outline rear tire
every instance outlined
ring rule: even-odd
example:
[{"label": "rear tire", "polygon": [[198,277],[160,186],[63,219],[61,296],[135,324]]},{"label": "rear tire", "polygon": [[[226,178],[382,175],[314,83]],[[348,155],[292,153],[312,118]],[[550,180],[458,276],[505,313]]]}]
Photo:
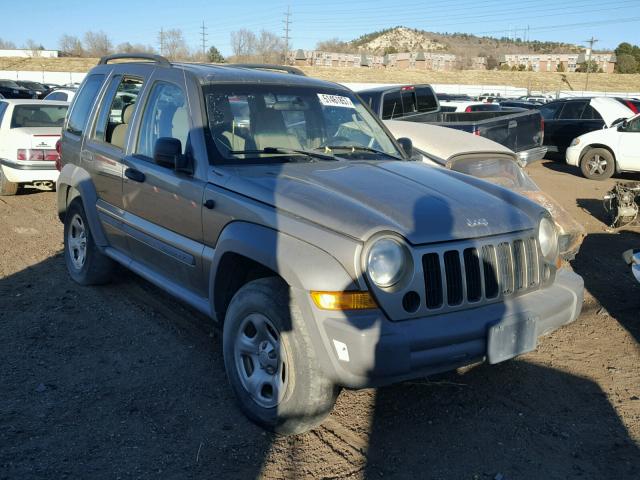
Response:
[{"label": "rear tire", "polygon": [[97,248],[93,239],[81,200],[77,197],[69,206],[65,215],[64,228],[64,257],[68,272],[74,281],[82,285],[95,285],[107,283],[111,280],[115,263]]},{"label": "rear tire", "polygon": [[609,150],[602,148],[594,148],[587,151],[583,156],[581,160],[580,166],[583,176],[589,179],[601,181],[610,178],[615,172],[615,160],[612,154]]},{"label": "rear tire", "polygon": [[8,181],[2,170],[0,166],[0,196],[12,196],[16,194],[20,184]]},{"label": "rear tire", "polygon": [[339,390],[319,369],[307,327],[298,307],[290,296],[289,287],[280,278],[273,277],[255,280],[244,285],[234,296],[226,313],[223,331],[223,347],[226,372],[240,408],[248,418],[263,428],[285,435],[302,433],[319,425],[330,413],[335,403]]}]

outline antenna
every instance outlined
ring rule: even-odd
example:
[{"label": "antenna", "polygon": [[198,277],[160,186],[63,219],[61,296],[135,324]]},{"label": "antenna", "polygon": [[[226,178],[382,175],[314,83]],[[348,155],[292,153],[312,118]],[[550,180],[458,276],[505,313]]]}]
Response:
[{"label": "antenna", "polygon": [[207,28],[206,28],[204,20],[202,21],[201,32],[201,40],[202,48],[203,60],[207,59],[206,58],[206,40],[207,34],[206,32]]},{"label": "antenna", "polygon": [[283,21],[284,27],[284,34],[283,38],[285,43],[284,59],[284,63],[287,64],[289,63],[288,60],[290,40],[290,29],[291,19],[290,21],[291,15],[290,6],[287,6],[287,11],[284,15],[285,17]]},{"label": "antenna", "polygon": [[586,43],[589,43],[589,46],[587,62],[587,74],[585,84],[585,92],[588,88],[588,84],[590,69],[592,52],[594,43],[598,43],[596,42],[600,41],[592,36],[589,40],[585,40]]}]

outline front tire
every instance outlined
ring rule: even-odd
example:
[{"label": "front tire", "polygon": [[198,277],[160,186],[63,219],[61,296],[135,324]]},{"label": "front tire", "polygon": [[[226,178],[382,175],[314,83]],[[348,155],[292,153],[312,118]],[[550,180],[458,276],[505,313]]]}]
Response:
[{"label": "front tire", "polygon": [[243,286],[234,296],[226,313],[223,331],[223,347],[226,372],[240,408],[248,418],[265,429],[287,435],[305,432],[320,424],[332,410],[339,391],[319,370],[308,330],[298,307],[290,296],[289,287],[279,278],[272,277],[252,281]]},{"label": "front tire", "polygon": [[583,156],[581,160],[580,166],[583,176],[589,179],[602,181],[611,177],[615,171],[615,160],[612,154],[609,150],[601,148],[593,148],[586,152]]},{"label": "front tire", "polygon": [[0,196],[12,196],[16,194],[19,187],[20,184],[8,181],[0,166]]},{"label": "front tire", "polygon": [[114,262],[97,248],[93,239],[82,203],[80,199],[75,199],[69,206],[65,215],[64,230],[64,256],[68,272],[74,281],[82,285],[95,285],[107,283],[111,280],[114,267]]}]

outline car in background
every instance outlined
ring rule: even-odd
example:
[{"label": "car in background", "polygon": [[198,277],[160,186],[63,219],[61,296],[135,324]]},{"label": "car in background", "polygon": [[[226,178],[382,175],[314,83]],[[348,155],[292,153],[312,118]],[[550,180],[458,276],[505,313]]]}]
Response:
[{"label": "car in background", "polygon": [[37,93],[37,98],[41,99],[45,97],[47,92],[47,88],[42,84],[38,82],[25,80],[17,80],[16,83],[21,86]]},{"label": "car in background", "polygon": [[37,93],[22,86],[18,85],[15,81],[6,79],[0,79],[0,95],[7,99],[30,99],[37,98]]},{"label": "car in background", "polygon": [[55,145],[59,139],[69,103],[40,100],[26,100],[6,99],[0,101],[0,195],[14,195],[21,184],[31,184],[36,187],[44,189],[53,188],[58,176],[56,164],[60,157]]},{"label": "car in background", "polygon": [[580,167],[582,174],[587,178],[595,180],[604,180],[619,172],[640,172],[640,113],[632,118],[615,124],[608,128],[593,131],[574,138],[566,152],[566,160],[567,164]]},{"label": "car in background", "polygon": [[494,111],[500,111],[501,109],[500,105],[496,103],[487,103],[471,101],[443,100],[439,97],[440,107],[440,112],[463,112]]},{"label": "car in background", "polygon": [[550,154],[559,154],[563,159],[566,151],[573,139],[589,132],[611,126],[615,122],[633,116],[633,111],[625,105],[614,98],[608,97],[595,97],[593,98],[565,98],[544,104],[538,108],[544,120],[544,143]]},{"label": "car in background", "polygon": [[640,101],[639,99],[631,98],[617,97],[613,97],[617,100],[626,106],[634,113],[640,113]]},{"label": "car in background", "polygon": [[507,147],[486,138],[439,126],[389,120],[383,122],[394,136],[400,138],[411,138],[413,150],[412,159],[454,170],[493,183],[522,195],[544,207],[552,216],[558,230],[560,254],[564,260],[572,260],[578,252],[586,233],[584,227],[579,223],[555,200],[539,188],[526,172],[517,154]]},{"label": "car in background", "polygon": [[50,100],[70,102],[72,101],[78,89],[70,88],[57,88],[48,93],[44,98],[44,100]]},{"label": "car in background", "polygon": [[518,108],[530,110],[531,109],[536,109],[543,104],[536,102],[525,101],[519,100],[500,100],[499,105],[503,108]]}]

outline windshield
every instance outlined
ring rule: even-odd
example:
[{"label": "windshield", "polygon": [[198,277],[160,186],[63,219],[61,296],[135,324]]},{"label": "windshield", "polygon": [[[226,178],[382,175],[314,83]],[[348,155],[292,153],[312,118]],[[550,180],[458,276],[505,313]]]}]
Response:
[{"label": "windshield", "polygon": [[305,156],[305,152],[313,153],[321,152],[324,156],[312,155],[308,158],[330,159],[334,155],[350,159],[354,158],[371,160],[395,158],[403,158],[401,153],[376,119],[364,106],[353,93],[341,90],[332,91],[301,87],[281,86],[260,86],[253,85],[222,88],[218,86],[205,86],[209,130],[217,155],[223,163],[241,163],[281,161],[288,155]]},{"label": "windshield", "polygon": [[49,105],[45,106],[35,105],[16,105],[14,109],[10,128],[37,127],[62,127],[68,107],[65,105]]}]

